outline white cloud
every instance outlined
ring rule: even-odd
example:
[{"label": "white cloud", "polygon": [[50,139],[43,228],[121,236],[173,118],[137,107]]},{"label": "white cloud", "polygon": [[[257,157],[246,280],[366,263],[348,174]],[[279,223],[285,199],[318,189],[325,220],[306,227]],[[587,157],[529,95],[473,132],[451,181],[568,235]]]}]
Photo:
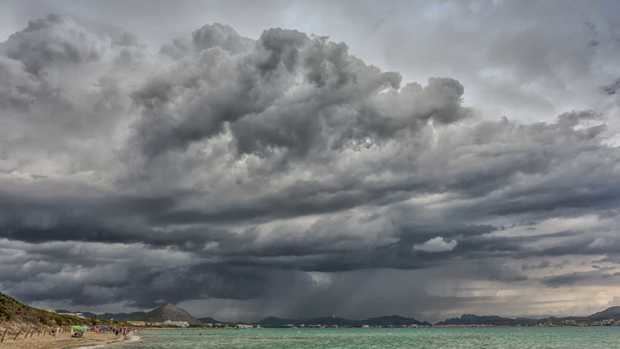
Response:
[{"label": "white cloud", "polygon": [[433,253],[442,252],[452,251],[459,243],[455,240],[445,240],[442,236],[438,236],[427,241],[422,244],[415,244],[412,249],[416,251],[421,251]]}]

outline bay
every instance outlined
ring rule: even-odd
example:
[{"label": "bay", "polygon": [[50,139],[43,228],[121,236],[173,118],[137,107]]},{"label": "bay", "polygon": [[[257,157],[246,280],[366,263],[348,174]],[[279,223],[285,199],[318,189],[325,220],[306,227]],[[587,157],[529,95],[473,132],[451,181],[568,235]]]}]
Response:
[{"label": "bay", "polygon": [[472,349],[476,348],[529,349],[620,349],[620,327],[592,327],[584,328],[572,327],[550,328],[506,328],[429,328],[407,329],[243,329],[219,329],[147,330],[140,333],[142,341],[118,346],[123,349],[206,349],[214,348],[227,349],[273,349],[288,348],[311,349],[327,348],[340,349],[380,349],[385,348],[400,349],[409,348],[440,349]]}]

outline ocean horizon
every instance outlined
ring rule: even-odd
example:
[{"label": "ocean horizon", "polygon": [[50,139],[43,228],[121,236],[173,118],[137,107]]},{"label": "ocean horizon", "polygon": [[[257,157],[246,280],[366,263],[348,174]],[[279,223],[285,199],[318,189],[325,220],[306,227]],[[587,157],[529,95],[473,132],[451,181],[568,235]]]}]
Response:
[{"label": "ocean horizon", "polygon": [[202,348],[251,349],[277,349],[292,348],[301,349],[320,348],[357,349],[385,348],[400,349],[467,349],[490,348],[513,349],[607,349],[620,348],[620,327],[491,327],[487,328],[386,328],[288,329],[177,329],[147,330],[140,333],[141,341],[116,345],[115,349],[195,349]]}]

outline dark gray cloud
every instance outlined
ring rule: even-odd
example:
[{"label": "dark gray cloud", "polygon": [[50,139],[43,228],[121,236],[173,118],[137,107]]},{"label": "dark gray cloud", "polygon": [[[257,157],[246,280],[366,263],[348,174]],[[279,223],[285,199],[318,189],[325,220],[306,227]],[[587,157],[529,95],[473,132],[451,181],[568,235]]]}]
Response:
[{"label": "dark gray cloud", "polygon": [[602,87],[602,90],[609,95],[615,95],[620,88],[620,79],[617,80],[607,85]]},{"label": "dark gray cloud", "polygon": [[85,30],[72,20],[55,15],[49,15],[48,17],[31,21],[25,29],[11,36],[3,45],[3,51],[8,58],[14,59],[23,62],[27,72],[39,76],[46,67],[58,65],[60,66],[84,64],[99,60],[104,53],[106,42],[92,32]]},{"label": "dark gray cloud", "polygon": [[543,281],[546,285],[553,287],[568,286],[574,286],[579,284],[584,285],[598,285],[602,284],[607,285],[613,285],[617,283],[620,274],[616,272],[613,272],[613,268],[605,268],[602,270],[599,268],[595,268],[595,270],[582,272],[576,272],[552,276],[544,278]]},{"label": "dark gray cloud", "polygon": [[[358,317],[397,312],[434,319],[450,313],[522,311],[532,296],[538,299],[526,312],[532,314],[554,313],[549,297],[560,288],[590,283],[604,291],[615,277],[620,241],[614,233],[619,220],[620,179],[613,92],[600,93],[604,74],[607,83],[615,77],[595,68],[592,62],[605,60],[615,48],[609,37],[613,23],[603,19],[575,29],[583,40],[569,43],[555,30],[536,39],[541,23],[488,39],[485,74],[516,74],[512,85],[499,92],[528,104],[518,112],[537,110],[539,91],[578,90],[563,86],[570,77],[596,92],[583,98],[583,109],[565,108],[555,116],[537,114],[525,119],[489,116],[482,105],[466,103],[470,87],[459,79],[433,74],[423,83],[409,82],[408,75],[383,70],[357,55],[355,46],[296,30],[264,27],[251,38],[239,33],[234,25],[201,23],[156,44],[91,18],[52,15],[32,20],[0,44],[0,240],[0,289],[30,302],[94,309],[147,308],[164,301],[196,305],[199,314],[234,318],[266,315],[311,316],[329,313]],[[424,8],[440,25],[445,14],[457,15],[469,9],[449,2]],[[530,81],[535,97],[516,98],[514,89]],[[532,8],[508,5],[499,12],[528,13]],[[575,301],[563,309],[590,310]],[[400,44],[403,60],[413,46]],[[466,67],[475,66],[468,53],[462,56]],[[486,87],[482,84],[473,86],[476,95]],[[557,51],[545,51],[557,39]],[[376,26],[394,30],[388,22]],[[521,46],[517,56],[506,54]],[[552,97],[554,104],[567,96]],[[448,59],[435,51],[439,61]]]}]

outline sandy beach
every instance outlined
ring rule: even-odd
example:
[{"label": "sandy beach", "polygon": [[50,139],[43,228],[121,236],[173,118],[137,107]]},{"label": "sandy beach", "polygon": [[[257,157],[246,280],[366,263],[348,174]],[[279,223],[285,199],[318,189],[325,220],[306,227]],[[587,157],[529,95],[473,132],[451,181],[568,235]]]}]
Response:
[{"label": "sandy beach", "polygon": [[66,335],[34,337],[25,339],[18,339],[17,341],[7,340],[4,343],[0,344],[0,349],[59,349],[80,348],[103,345],[116,343],[125,341],[124,336],[116,336],[113,334],[100,334],[89,332],[82,338],[71,338],[67,333]]}]

